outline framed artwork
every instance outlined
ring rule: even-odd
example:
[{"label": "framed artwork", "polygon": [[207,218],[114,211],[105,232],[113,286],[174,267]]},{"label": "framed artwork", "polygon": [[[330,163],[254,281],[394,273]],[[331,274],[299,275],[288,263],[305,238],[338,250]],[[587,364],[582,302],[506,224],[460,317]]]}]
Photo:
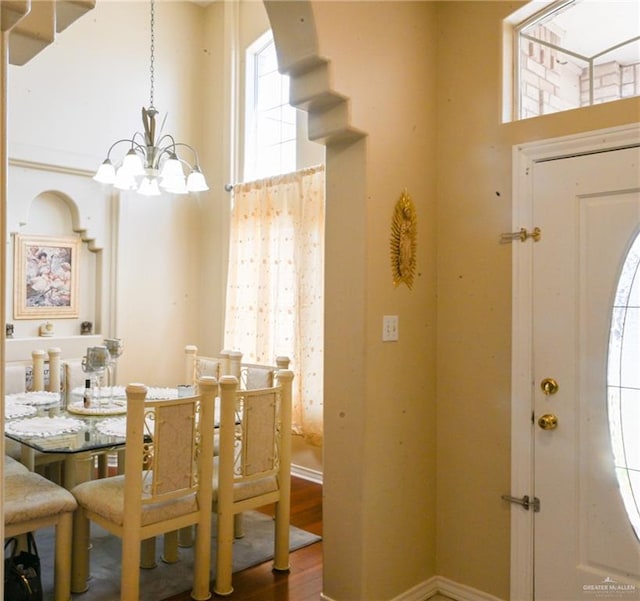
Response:
[{"label": "framed artwork", "polygon": [[56,237],[21,235],[14,235],[14,319],[61,318],[77,318],[79,314],[79,285],[80,239],[76,237]]}]

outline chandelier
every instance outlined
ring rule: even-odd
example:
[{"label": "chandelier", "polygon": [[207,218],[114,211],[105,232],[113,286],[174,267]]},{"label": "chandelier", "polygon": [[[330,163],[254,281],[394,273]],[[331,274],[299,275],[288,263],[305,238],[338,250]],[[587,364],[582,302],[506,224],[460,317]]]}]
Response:
[{"label": "chandelier", "polygon": [[[163,120],[160,130],[156,131],[156,119],[158,112],[154,106],[154,31],[155,13],[154,0],[150,1],[150,99],[148,108],[142,108],[142,118],[144,133],[136,132],[132,137],[118,140],[111,145],[106,158],[98,169],[93,179],[100,183],[113,185],[120,190],[136,190],[140,195],[151,196],[160,195],[162,190],[176,195],[209,190],[200,166],[196,150],[186,143],[178,142],[169,134],[161,134],[167,116]],[[120,144],[127,144],[129,149],[122,159],[114,165],[111,160],[111,152]],[[179,150],[187,149],[193,157],[193,164],[178,155]],[[186,167],[188,176],[184,176]]]}]

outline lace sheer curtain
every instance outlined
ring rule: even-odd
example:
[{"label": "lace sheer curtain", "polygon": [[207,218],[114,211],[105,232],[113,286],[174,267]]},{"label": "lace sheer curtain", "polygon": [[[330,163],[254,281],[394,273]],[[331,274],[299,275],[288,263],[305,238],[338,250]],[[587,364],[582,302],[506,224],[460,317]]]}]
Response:
[{"label": "lace sheer curtain", "polygon": [[234,186],[230,234],[229,264],[225,322],[225,348],[242,351],[245,362],[274,364],[277,355],[289,355],[295,376],[293,383],[293,429],[315,445],[322,442],[323,379],[324,248],[325,204],[324,165],[292,173]]}]

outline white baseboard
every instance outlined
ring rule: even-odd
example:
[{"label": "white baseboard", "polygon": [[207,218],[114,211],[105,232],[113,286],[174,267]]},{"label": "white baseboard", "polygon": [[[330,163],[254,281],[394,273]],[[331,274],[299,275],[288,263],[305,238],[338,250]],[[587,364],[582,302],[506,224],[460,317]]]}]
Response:
[{"label": "white baseboard", "polygon": [[[503,601],[503,600],[487,593],[471,587],[457,583],[444,577],[435,576],[406,591],[390,601],[427,601],[431,599],[435,601],[435,597],[442,600],[449,599],[453,601]],[[322,592],[321,597],[321,601],[337,601],[326,595]]]},{"label": "white baseboard", "polygon": [[323,473],[319,471],[292,464],[291,467],[291,473],[292,475],[318,484],[322,484]]},{"label": "white baseboard", "polygon": [[480,590],[456,582],[443,577],[435,577],[438,593],[446,597],[455,601],[504,601],[495,596]]},{"label": "white baseboard", "polygon": [[437,595],[439,591],[438,586],[438,577],[433,577],[415,586],[396,597],[391,601],[425,601]]}]

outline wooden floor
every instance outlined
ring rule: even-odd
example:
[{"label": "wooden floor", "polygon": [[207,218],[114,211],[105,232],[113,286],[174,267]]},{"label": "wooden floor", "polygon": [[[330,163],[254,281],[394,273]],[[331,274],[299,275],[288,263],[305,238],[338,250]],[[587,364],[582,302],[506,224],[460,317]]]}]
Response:
[{"label": "wooden floor", "polygon": [[[234,592],[227,598],[231,601],[319,601],[322,588],[322,542],[318,542],[291,553],[290,558],[291,570],[287,573],[274,572],[270,561],[234,574],[233,579]],[[322,486],[296,477],[292,481],[291,508],[291,524],[315,534],[322,535]],[[191,601],[189,591],[182,594],[171,597],[163,601]],[[261,510],[268,514],[273,514],[273,507],[269,506]],[[218,599],[224,598],[213,595]]]}]

